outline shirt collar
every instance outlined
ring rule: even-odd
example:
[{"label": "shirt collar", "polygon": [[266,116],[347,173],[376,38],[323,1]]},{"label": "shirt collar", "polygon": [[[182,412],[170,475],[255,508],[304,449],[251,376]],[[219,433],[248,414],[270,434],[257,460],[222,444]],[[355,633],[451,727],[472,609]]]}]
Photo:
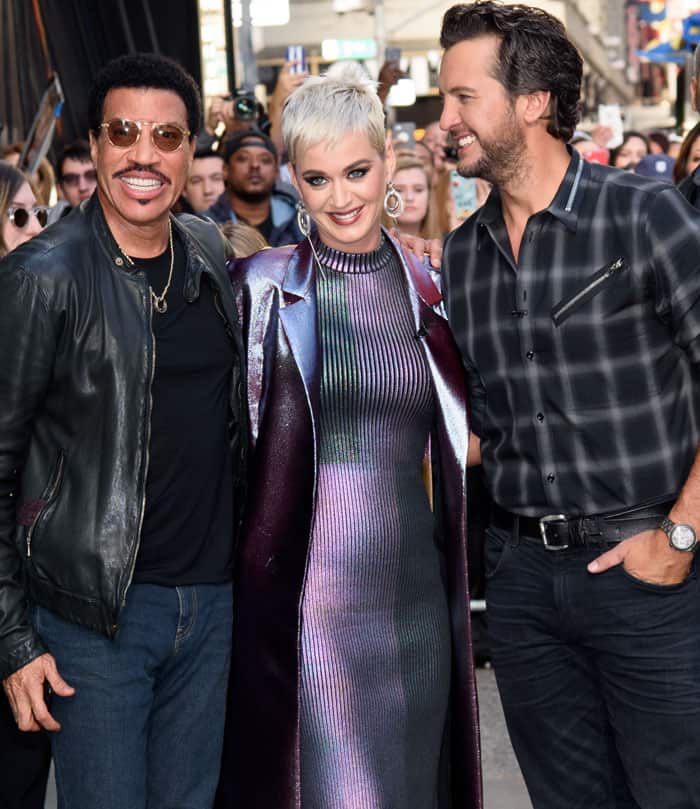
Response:
[{"label": "shirt collar", "polygon": [[582,181],[588,177],[590,167],[582,157],[578,151],[567,145],[567,150],[572,157],[563,180],[554,198],[546,210],[568,227],[571,231],[576,231],[580,211],[582,206],[583,194]]},{"label": "shirt collar", "polygon": [[[587,178],[591,168],[582,157],[578,151],[567,145],[567,150],[571,157],[570,162],[564,177],[551,203],[545,210],[558,219],[568,228],[572,231],[576,231],[583,198],[583,180]],[[479,225],[494,226],[502,219],[502,213],[500,196],[498,189],[494,187],[489,195],[486,202],[479,211],[477,221]]]}]

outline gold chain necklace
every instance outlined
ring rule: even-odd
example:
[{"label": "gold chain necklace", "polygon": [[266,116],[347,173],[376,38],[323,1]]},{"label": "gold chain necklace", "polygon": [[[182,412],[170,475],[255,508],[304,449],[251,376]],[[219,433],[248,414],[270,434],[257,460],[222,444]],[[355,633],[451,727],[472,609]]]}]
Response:
[{"label": "gold chain necklace", "polygon": [[[153,307],[159,314],[163,314],[167,312],[167,303],[165,299],[173,278],[174,264],[174,252],[172,228],[171,220],[169,218],[168,223],[169,244],[170,252],[170,266],[168,278],[165,287],[160,295],[156,295],[152,287],[149,285],[150,296]],[[129,265],[133,267],[135,264],[131,257],[127,254],[119,244],[113,234],[117,246]]]}]

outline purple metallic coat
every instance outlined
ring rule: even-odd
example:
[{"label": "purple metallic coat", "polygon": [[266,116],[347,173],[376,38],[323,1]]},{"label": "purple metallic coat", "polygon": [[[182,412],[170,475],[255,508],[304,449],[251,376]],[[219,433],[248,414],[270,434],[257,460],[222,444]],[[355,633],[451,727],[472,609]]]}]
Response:
[{"label": "purple metallic coat", "polygon": [[[315,266],[308,241],[295,247],[266,250],[229,266],[243,330],[247,361],[247,393],[251,446],[246,513],[237,552],[235,595],[234,642],[225,749],[216,809],[300,809],[299,723],[300,665],[300,619],[315,503],[317,462],[317,430],[320,387],[320,354],[316,315]],[[450,708],[450,790],[453,809],[478,809],[482,806],[478,714],[471,646],[466,548],[466,464],[468,440],[465,380],[459,352],[445,319],[432,308],[441,301],[439,292],[419,261],[407,258],[393,239],[406,275],[407,295],[432,379],[437,415],[432,440],[436,519],[445,553],[453,651]]]}]

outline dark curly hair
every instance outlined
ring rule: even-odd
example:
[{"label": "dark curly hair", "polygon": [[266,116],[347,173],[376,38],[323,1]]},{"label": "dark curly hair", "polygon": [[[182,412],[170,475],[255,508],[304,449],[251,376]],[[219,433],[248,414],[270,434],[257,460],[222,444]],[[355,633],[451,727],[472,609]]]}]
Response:
[{"label": "dark curly hair", "polygon": [[88,98],[88,124],[95,137],[99,136],[103,113],[105,99],[109,91],[116,88],[147,88],[172,91],[180,97],[186,107],[190,140],[195,137],[202,124],[202,106],[199,88],[193,78],[175,61],[157,54],[145,53],[122,55],[109,62],[98,74],[90,90]]},{"label": "dark curly hair", "polygon": [[496,36],[500,38],[500,46],[492,74],[504,87],[511,98],[539,91],[548,91],[551,95],[547,132],[555,138],[568,142],[576,127],[580,114],[582,59],[572,42],[568,39],[564,25],[554,17],[541,9],[519,4],[502,5],[491,0],[452,6],[443,16],[440,41],[441,47],[446,50],[463,41],[485,36]]}]

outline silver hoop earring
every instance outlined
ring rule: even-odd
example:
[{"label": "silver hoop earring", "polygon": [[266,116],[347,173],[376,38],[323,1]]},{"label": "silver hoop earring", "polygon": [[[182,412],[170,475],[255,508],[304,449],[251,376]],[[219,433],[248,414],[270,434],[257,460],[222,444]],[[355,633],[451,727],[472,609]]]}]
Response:
[{"label": "silver hoop earring", "polygon": [[404,212],[404,201],[394,186],[392,182],[388,182],[387,185],[383,205],[385,213],[390,217],[397,220]]},{"label": "silver hoop earring", "polygon": [[311,230],[311,218],[302,201],[296,202],[297,216],[297,221],[298,227],[304,237],[308,238]]}]

